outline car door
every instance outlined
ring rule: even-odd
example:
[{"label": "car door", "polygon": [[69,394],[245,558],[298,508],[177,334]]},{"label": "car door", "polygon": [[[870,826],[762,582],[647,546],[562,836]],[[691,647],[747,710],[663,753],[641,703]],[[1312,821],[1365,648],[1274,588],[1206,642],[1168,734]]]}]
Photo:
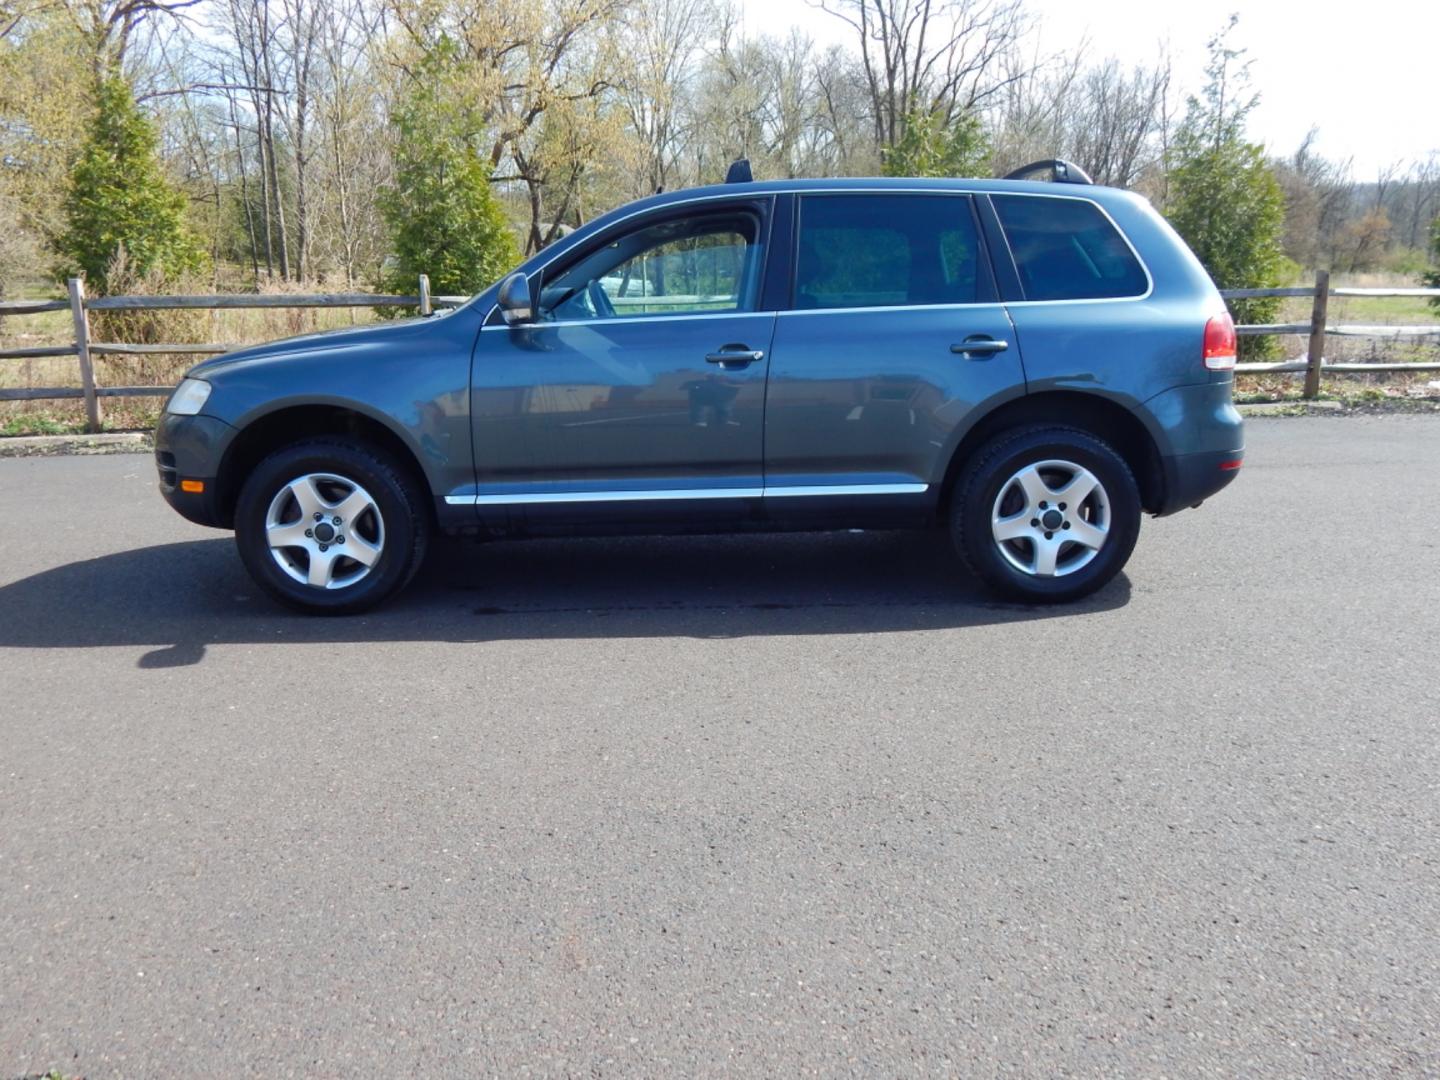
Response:
[{"label": "car door", "polygon": [[1025,391],[1024,374],[1010,319],[998,298],[971,198],[961,192],[880,190],[805,194],[798,200],[792,305],[780,313],[773,343],[765,434],[766,514],[778,518],[841,514],[849,518],[928,512],[938,494],[949,456],[974,416]]},{"label": "car door", "polygon": [[472,371],[472,413],[477,469],[477,502],[483,517],[522,515],[527,524],[645,519],[736,520],[756,512],[761,491],[765,381],[775,313],[757,311],[771,199],[720,200],[661,210],[608,230],[539,274],[535,322],[521,326],[487,325],[481,332]]}]

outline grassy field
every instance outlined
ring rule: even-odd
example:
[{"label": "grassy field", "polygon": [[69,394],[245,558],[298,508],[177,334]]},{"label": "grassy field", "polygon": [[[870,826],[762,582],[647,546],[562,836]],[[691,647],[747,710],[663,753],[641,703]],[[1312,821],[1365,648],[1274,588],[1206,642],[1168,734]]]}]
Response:
[{"label": "grassy field", "polygon": [[[1433,307],[1424,297],[1331,297],[1326,319],[1329,325],[1361,324],[1368,325],[1440,325],[1440,308]],[[1399,340],[1394,339],[1337,337],[1327,338],[1326,359],[1335,362],[1440,362],[1440,338]],[[1335,276],[1331,287],[1400,288],[1416,287],[1416,281],[1401,275],[1373,273]],[[1311,316],[1312,300],[1307,297],[1283,299],[1279,322],[1307,322]],[[1308,343],[1304,336],[1286,335],[1279,339],[1286,360],[1304,357]],[[1313,279],[1298,284],[1313,284]]]}]

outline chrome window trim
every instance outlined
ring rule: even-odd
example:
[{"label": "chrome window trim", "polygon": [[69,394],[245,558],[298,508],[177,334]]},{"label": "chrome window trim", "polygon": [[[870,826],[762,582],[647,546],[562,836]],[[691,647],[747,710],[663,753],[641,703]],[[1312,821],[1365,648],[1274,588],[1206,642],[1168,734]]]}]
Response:
[{"label": "chrome window trim", "polygon": [[[787,194],[801,200],[808,195],[858,194],[871,195],[896,194],[925,194],[970,197],[1014,196],[1032,198],[1067,199],[1086,202],[1096,207],[1118,232],[1146,275],[1147,289],[1144,294],[1131,297],[1107,297],[1086,299],[1009,301],[1007,305],[1058,304],[1135,302],[1149,298],[1154,292],[1154,279],[1147,264],[1128,236],[1104,205],[1095,199],[1081,194],[996,190],[942,189],[919,187],[896,187],[872,188],[837,187],[833,188],[804,188],[751,193],[749,197],[774,199]],[[636,210],[617,219],[611,224],[620,225],[638,216],[654,212],[714,202],[745,201],[745,192],[719,192]],[[498,309],[498,304],[492,304],[482,323],[482,329],[516,329],[506,326],[491,326],[490,321]],[[569,251],[555,255],[539,265],[533,273],[540,274]],[[838,308],[817,310],[855,311],[872,309]],[[803,309],[785,308],[781,312]],[[917,305],[927,307],[952,305]],[[762,311],[743,314],[766,314]],[[953,305],[970,307],[979,305]]]},{"label": "chrome window trim", "polygon": [[957,310],[972,311],[987,308],[1005,309],[1006,304],[1002,301],[983,301],[985,302],[929,304],[881,305],[861,307],[799,308],[784,309],[774,313],[779,316],[814,316],[844,314],[916,311],[920,310],[931,311]]},{"label": "chrome window trim", "polygon": [[765,317],[773,319],[777,313],[773,311],[737,311],[698,312],[689,314],[598,317],[588,319],[546,320],[512,326],[500,324],[482,326],[481,332],[501,330],[510,331],[520,331],[577,326],[612,326],[684,321]]},{"label": "chrome window trim", "polygon": [[455,506],[507,505],[606,502],[622,502],[787,497],[924,494],[931,485],[924,483],[895,483],[889,484],[814,485],[767,487],[676,489],[571,491],[559,492],[525,492],[445,496],[446,504]]},{"label": "chrome window trim", "polygon": [[[742,202],[760,199],[769,201],[770,205],[767,214],[773,215],[775,198],[788,192],[752,192],[748,194],[737,191],[733,192],[717,192],[635,210],[615,220],[607,228],[621,225],[636,217],[653,213],[663,213],[669,210],[715,202]],[[553,263],[569,255],[581,245],[576,245],[563,252],[559,252],[528,273],[527,277],[542,275]],[[497,302],[487,312],[481,329],[491,329],[490,321],[499,307]],[[539,322],[516,327],[502,326],[501,329],[518,329],[531,325],[544,325]],[[746,314],[762,314],[765,312],[742,312]]]},{"label": "chrome window trim", "polygon": [[[967,304],[940,304],[826,308],[822,309],[782,309],[780,313],[818,314],[828,312],[867,312],[889,310],[911,310],[941,308],[974,308],[998,305],[1009,307],[1016,306],[1134,302],[1147,299],[1154,293],[1154,279],[1147,264],[1126,233],[1104,205],[1095,199],[1080,194],[998,190],[939,190],[928,188],[875,188],[871,189],[827,188],[794,190],[790,193],[801,201],[809,195],[849,195],[882,196],[886,194],[931,194],[945,196],[985,197],[993,200],[996,196],[1048,199],[1065,199],[1088,203],[1096,208],[1115,230],[1142,269],[1147,283],[1145,292],[1134,296],[1047,300],[979,301]],[[1004,233],[1004,225],[1002,220],[999,226]],[[981,244],[985,243],[982,229]]]}]

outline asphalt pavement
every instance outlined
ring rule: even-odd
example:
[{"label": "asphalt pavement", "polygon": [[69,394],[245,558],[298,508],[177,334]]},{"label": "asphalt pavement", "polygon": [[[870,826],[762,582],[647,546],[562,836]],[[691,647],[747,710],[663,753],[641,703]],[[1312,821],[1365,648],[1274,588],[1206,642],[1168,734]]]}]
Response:
[{"label": "asphalt pavement", "polygon": [[399,602],[364,618],[310,619],[276,609],[247,582],[229,536],[186,524],[161,502],[148,456],[0,460],[0,1076],[148,1077],[873,1075],[1271,1077],[1440,1076],[1440,417],[1252,420],[1248,461],[1237,483],[1199,511],[1146,523],[1127,573],[1090,602],[1039,611],[989,601],[935,536],[878,533],[445,545]]}]

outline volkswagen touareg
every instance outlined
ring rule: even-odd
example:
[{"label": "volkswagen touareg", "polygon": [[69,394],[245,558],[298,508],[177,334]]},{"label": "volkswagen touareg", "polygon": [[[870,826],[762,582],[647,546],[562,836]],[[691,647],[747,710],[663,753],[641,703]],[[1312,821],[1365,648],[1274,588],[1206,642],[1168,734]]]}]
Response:
[{"label": "volkswagen touareg", "polygon": [[223,355],[194,367],[170,397],[155,440],[162,494],[188,520],[235,531],[240,557],[263,590],[308,611],[355,612],[385,600],[412,578],[436,532],[505,537],[573,533],[944,527],[970,569],[1000,594],[1028,601],[1068,601],[1113,579],[1133,550],[1143,513],[1164,515],[1195,505],[1231,482],[1243,459],[1242,421],[1231,403],[1236,331],[1212,282],[1187,246],[1143,197],[1082,182],[1084,174],[1056,163],[1056,181],[854,179],[732,183],[655,195],[610,212],[537,253],[501,282],[445,314],[305,336]]}]

